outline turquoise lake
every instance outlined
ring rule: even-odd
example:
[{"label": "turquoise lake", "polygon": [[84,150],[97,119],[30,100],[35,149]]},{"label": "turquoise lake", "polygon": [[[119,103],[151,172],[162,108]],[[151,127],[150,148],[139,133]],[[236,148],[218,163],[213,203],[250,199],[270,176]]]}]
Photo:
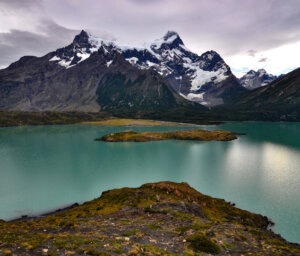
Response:
[{"label": "turquoise lake", "polygon": [[0,128],[0,219],[7,220],[27,214],[35,214],[51,210],[78,202],[83,202],[100,196],[102,191],[126,186],[136,187],[148,182],[167,180],[178,182],[187,182],[202,193],[221,198],[236,203],[237,207],[268,216],[276,223],[273,230],[290,241],[300,243],[300,123],[231,122],[218,126],[200,126],[201,129],[221,129],[248,133],[235,141],[227,142],[166,141],[139,143],[113,143],[97,142],[93,140],[107,133],[131,129],[139,131],[162,131],[195,128],[191,127],[108,127],[93,125],[67,125]]}]

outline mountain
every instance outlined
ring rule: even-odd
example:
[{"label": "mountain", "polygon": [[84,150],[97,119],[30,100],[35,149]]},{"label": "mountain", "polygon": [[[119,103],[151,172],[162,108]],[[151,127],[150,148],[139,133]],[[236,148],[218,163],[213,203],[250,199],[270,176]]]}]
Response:
[{"label": "mountain", "polygon": [[246,90],[241,86],[236,78],[232,73],[229,67],[216,51],[208,51],[199,56],[186,48],[183,42],[177,33],[173,31],[168,31],[165,36],[142,48],[122,49],[122,53],[126,60],[140,69],[153,69],[161,75],[167,83],[171,85],[175,91],[184,97],[189,100],[198,102],[202,104],[210,107],[222,104],[229,98]]},{"label": "mountain", "polygon": [[[222,113],[226,112],[226,119],[241,120],[249,120],[290,121],[300,121],[300,68],[297,69],[280,77],[268,85],[261,87],[240,95],[242,97],[236,98],[235,102],[230,105],[225,106],[216,110],[217,112]],[[223,118],[223,120],[225,115],[221,114]]]},{"label": "mountain", "polygon": [[245,90],[231,72],[229,67],[216,52],[210,51],[198,56],[187,49],[177,33],[170,31],[162,38],[142,48],[127,47],[119,46],[112,42],[99,39],[82,30],[74,39],[70,45],[49,53],[42,57],[25,56],[5,69],[0,70],[0,109],[5,110],[40,111],[98,111],[102,110],[109,111],[135,112],[139,110],[155,111],[181,107],[206,110],[191,100],[210,107],[224,103],[229,98]]},{"label": "mountain", "polygon": [[[8,67],[0,71],[0,110],[41,111],[71,111],[94,112],[104,111],[119,116],[194,122],[202,120],[300,120],[299,111],[300,102],[299,97],[300,78],[299,69],[278,78],[269,84],[253,90],[248,90],[243,87],[219,54],[213,51],[205,52],[200,56],[188,50],[177,33],[170,31],[163,37],[141,48],[119,46],[115,43],[99,39],[82,30],[68,46],[56,50],[41,57],[25,56]],[[266,75],[265,71],[259,70],[256,75],[262,78]]]},{"label": "mountain", "polygon": [[258,69],[257,71],[251,70],[248,72],[242,77],[239,80],[242,86],[250,90],[252,90],[267,85],[276,79],[278,77],[267,73],[266,70],[262,69]]},{"label": "mountain", "polygon": [[42,57],[25,56],[5,69],[0,71],[0,109],[9,110],[36,111],[88,111],[92,112],[103,111],[113,112],[164,111],[172,109],[182,108],[206,111],[204,106],[189,101],[177,94],[163,79],[158,73],[152,70],[142,70],[130,64],[123,56],[119,49],[112,43],[102,41],[82,31],[68,46],[49,53]]},{"label": "mountain", "polygon": [[75,37],[74,43],[79,46],[65,48],[56,54],[51,61],[56,61],[59,65],[70,68],[88,58],[94,52],[103,47],[105,52],[117,51],[133,66],[141,70],[153,70],[160,74],[166,83],[172,86],[175,91],[188,100],[197,102],[210,107],[213,106],[223,104],[226,99],[244,91],[244,89],[232,73],[229,67],[216,51],[209,51],[204,53],[200,56],[188,50],[177,33],[173,31],[169,31],[161,38],[156,40],[150,44],[145,44],[143,48],[119,46],[112,42],[99,39],[82,31],[81,34]]}]

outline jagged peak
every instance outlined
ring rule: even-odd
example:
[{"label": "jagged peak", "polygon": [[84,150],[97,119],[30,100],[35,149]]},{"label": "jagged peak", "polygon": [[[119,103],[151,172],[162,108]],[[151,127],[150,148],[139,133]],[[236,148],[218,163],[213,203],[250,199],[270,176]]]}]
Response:
[{"label": "jagged peak", "polygon": [[170,38],[174,36],[175,37],[179,37],[178,33],[176,31],[172,31],[171,30],[167,31],[168,32],[164,35],[163,39],[166,41]]},{"label": "jagged peak", "polygon": [[266,70],[262,68],[261,69],[257,69],[257,71],[256,71],[252,69],[248,71],[245,75],[261,75],[268,74]]},{"label": "jagged peak", "polygon": [[250,74],[255,74],[257,72],[252,69],[248,71],[247,72],[245,75]]},{"label": "jagged peak", "polygon": [[181,46],[179,45],[184,45],[183,42],[177,32],[173,31],[167,31],[167,33],[161,38],[156,40],[151,44],[151,48],[158,49],[162,47],[163,46],[169,48],[175,48]]},{"label": "jagged peak", "polygon": [[212,60],[213,59],[223,60],[219,54],[215,51],[213,50],[208,51],[204,52],[201,56],[201,58]]},{"label": "jagged peak", "polygon": [[261,68],[263,69],[258,69],[257,72],[262,73],[267,73],[265,69]]},{"label": "jagged peak", "polygon": [[81,32],[75,36],[75,37],[73,41],[74,43],[83,42],[88,42],[89,36],[89,35],[85,30],[81,30]]}]

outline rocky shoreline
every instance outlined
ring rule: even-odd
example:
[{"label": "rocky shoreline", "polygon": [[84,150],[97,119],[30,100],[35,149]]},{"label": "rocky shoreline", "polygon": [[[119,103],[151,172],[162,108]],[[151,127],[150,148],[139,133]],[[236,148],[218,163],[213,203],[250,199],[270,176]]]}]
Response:
[{"label": "rocky shoreline", "polygon": [[107,191],[102,193],[101,197],[80,205],[76,204],[64,209],[49,213],[43,216],[30,217],[8,222],[0,221],[0,255],[47,255],[51,256],[74,255],[212,255],[300,255],[300,245],[288,242],[268,228],[273,224],[267,217],[236,208],[234,204],[204,195],[195,190],[186,183],[160,182],[146,184],[138,188],[126,188]]}]

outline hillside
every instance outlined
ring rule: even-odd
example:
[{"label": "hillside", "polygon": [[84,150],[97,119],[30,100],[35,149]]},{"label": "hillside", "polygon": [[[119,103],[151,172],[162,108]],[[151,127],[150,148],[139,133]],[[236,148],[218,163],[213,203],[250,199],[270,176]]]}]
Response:
[{"label": "hillside", "polygon": [[137,189],[129,188],[118,189],[103,192],[101,197],[81,205],[75,205],[70,208],[40,217],[29,217],[10,222],[0,221],[0,255],[17,255],[21,256],[30,255],[129,255],[199,255],[199,253],[225,255],[300,255],[300,245],[289,243],[268,229],[272,223],[266,217],[236,208],[233,204],[201,194],[185,183],[160,182],[146,184]]},{"label": "hillside", "polygon": [[279,121],[277,120],[286,121],[300,121],[300,68],[299,68],[277,79],[270,84],[261,88],[256,89],[244,94],[235,101],[231,106],[227,105],[225,109],[229,114],[231,113],[235,118],[237,120],[241,119],[246,120],[262,120]]}]

